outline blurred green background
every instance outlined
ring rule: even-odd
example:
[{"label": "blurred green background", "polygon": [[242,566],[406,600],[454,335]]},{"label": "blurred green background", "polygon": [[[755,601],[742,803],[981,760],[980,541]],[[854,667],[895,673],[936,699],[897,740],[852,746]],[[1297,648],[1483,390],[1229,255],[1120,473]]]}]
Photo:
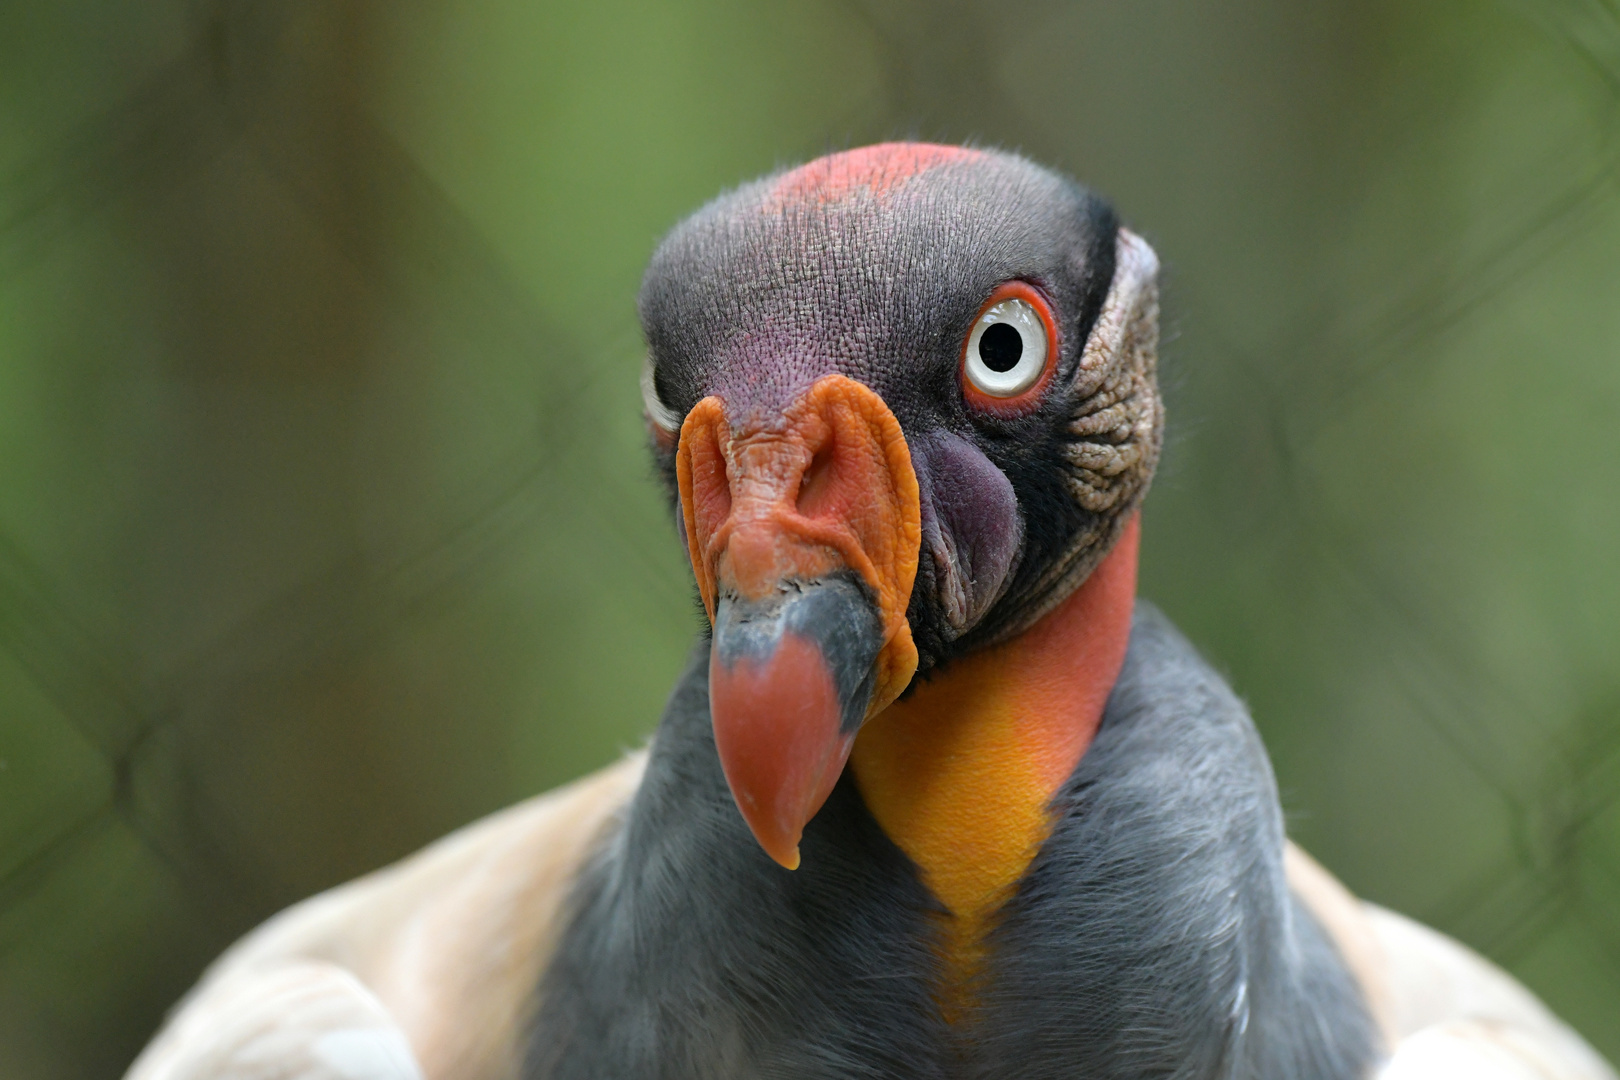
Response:
[{"label": "blurred green background", "polygon": [[0,1079],[113,1078],[213,954],[279,906],[404,854],[448,829],[606,762],[649,732],[697,623],[684,565],[641,447],[634,292],[649,250],[678,218],[727,186],[819,153],[899,134],[1015,147],[1108,193],[1164,258],[1170,442],[1146,515],[1143,586],[1231,676],[1270,741],[1295,836],[1360,893],[1438,925],[1507,965],[1610,1056],[1620,1057],[1620,16],[1614,0],[1475,2],[808,0],[297,2],[0,2]]}]

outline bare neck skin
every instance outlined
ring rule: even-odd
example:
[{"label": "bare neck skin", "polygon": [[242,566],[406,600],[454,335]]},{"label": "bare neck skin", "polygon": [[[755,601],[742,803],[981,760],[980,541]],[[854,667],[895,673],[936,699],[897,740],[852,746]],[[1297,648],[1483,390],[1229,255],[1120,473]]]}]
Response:
[{"label": "bare neck skin", "polygon": [[927,885],[951,914],[942,939],[949,978],[961,984],[980,966],[984,930],[1051,830],[1050,803],[1090,745],[1124,661],[1135,594],[1140,526],[1133,516],[1113,548],[1077,591],[1018,638],[964,657],[868,722],[855,742],[850,765],[867,806],[889,837],[917,864]]}]

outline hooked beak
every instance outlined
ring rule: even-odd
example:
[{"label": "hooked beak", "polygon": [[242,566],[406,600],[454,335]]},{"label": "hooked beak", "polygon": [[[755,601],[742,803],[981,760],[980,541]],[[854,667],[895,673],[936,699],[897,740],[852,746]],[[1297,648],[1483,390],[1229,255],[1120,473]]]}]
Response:
[{"label": "hooked beak", "polygon": [[916,672],[917,654],[905,615],[917,567],[921,534],[918,484],[898,422],[877,393],[842,375],[825,375],[771,421],[732,422],[717,396],[698,402],[681,427],[676,472],[693,568],[713,628],[709,688],[716,746],[735,802],[762,848],[782,866],[797,869],[801,834],[838,781],[860,725],[895,699]]}]

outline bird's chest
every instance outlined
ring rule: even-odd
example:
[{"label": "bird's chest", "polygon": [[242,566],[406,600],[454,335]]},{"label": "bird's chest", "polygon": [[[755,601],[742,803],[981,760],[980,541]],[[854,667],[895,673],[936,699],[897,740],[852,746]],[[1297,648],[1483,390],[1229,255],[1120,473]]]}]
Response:
[{"label": "bird's chest", "polygon": [[1309,926],[1288,913],[1280,866],[1282,832],[1273,783],[1242,705],[1169,629],[1130,632],[1135,573],[1133,526],[1083,587],[1014,641],[968,654],[866,724],[843,777],[803,833],[801,868],[787,871],[754,843],[720,769],[711,722],[706,650],[699,650],[669,705],[634,804],[575,889],[574,914],[542,982],[526,1074],[531,1080],[608,1077],[990,1078],[1131,1080],[1150,1075],[1348,1078],[1365,1071],[1364,1016],[1336,957],[1292,936]]},{"label": "bird's chest", "polygon": [[[788,872],[753,845],[715,761],[701,653],[673,699],[632,808],[577,885],[572,916],[541,985],[525,1075],[529,1080],[604,1077],[989,1078],[1127,1080],[1170,1075],[1342,1080],[1365,1074],[1364,1013],[1332,948],[1299,936],[1310,923],[1288,912],[1280,868],[1281,826],[1271,782],[1240,704],[1164,634],[1135,639],[1118,686],[1060,794],[1061,814],[1049,822],[1039,779],[1058,769],[1050,738],[1023,737],[1047,715],[1009,707],[1029,694],[996,691],[996,683],[927,686],[878,728],[804,834],[802,868]],[[989,783],[986,757],[1022,780]],[[904,769],[909,754],[935,756],[929,769]],[[963,997],[964,977],[981,963],[984,977]],[[922,745],[916,733],[933,725],[941,737]],[[939,934],[939,907],[951,910],[947,934]]]},{"label": "bird's chest", "polygon": [[[925,885],[950,914],[941,939],[946,983],[966,984],[984,962],[984,933],[1053,829],[1052,801],[1092,742],[1126,653],[1135,571],[1134,521],[1131,535],[1073,596],[1015,641],[966,656],[868,723],[856,741],[850,765],[866,806],[885,833],[916,864]],[[960,995],[947,985],[947,1003]]]},{"label": "bird's chest", "polygon": [[867,808],[888,837],[913,861],[925,886],[950,914],[940,934],[947,983],[967,982],[982,965],[984,931],[1051,832],[1050,799],[1084,751],[1096,724],[1053,722],[1070,710],[1049,699],[1051,687],[1010,684],[992,669],[924,687],[916,696],[892,708],[863,731],[852,756],[853,772]]}]

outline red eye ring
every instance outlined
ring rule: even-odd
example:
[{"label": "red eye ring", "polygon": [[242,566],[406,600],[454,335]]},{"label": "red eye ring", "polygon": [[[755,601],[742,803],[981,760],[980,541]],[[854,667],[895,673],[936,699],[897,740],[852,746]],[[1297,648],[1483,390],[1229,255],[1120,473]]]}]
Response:
[{"label": "red eye ring", "polygon": [[[1010,280],[996,287],[978,310],[962,342],[959,376],[964,398],[975,411],[1003,417],[1023,416],[1033,411],[1051,380],[1060,352],[1056,323],[1050,304],[1038,287],[1021,280]],[[1038,315],[1046,336],[1046,354],[1042,371],[1032,385],[1013,396],[996,396],[979,389],[969,377],[967,369],[967,351],[975,330],[990,309],[1009,300],[1023,301]]]}]

